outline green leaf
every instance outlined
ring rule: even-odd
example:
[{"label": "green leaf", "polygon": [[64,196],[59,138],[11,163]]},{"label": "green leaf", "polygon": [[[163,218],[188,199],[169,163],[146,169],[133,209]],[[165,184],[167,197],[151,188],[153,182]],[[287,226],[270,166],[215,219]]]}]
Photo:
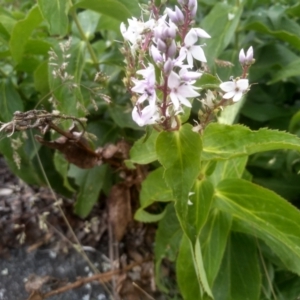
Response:
[{"label": "green leaf", "polygon": [[166,258],[171,261],[175,261],[181,239],[182,239],[183,233],[177,218],[173,203],[170,203],[166,208],[164,217],[162,219],[159,223],[158,228],[156,232],[154,248],[155,258],[155,274],[156,283],[160,290],[167,292],[168,291],[164,283],[167,283],[165,278],[163,278],[162,273],[160,268],[162,260]]},{"label": "green leaf", "polygon": [[300,140],[298,137],[288,133],[264,128],[257,131],[252,131],[247,127],[240,125],[232,125],[232,126],[213,123],[208,125],[204,132],[203,141],[203,149],[202,160],[220,159],[227,159],[245,155],[249,155],[254,153],[279,149],[292,149],[300,151]]},{"label": "green leaf", "polygon": [[221,82],[219,78],[216,77],[211,74],[207,73],[204,73],[196,83],[195,86],[200,87],[203,89],[218,89]]},{"label": "green leaf", "polygon": [[299,33],[300,27],[295,20],[285,15],[280,15],[274,22],[274,18],[270,18],[270,14],[275,6],[271,6],[269,11],[267,11],[263,8],[261,8],[253,13],[253,14],[247,21],[244,26],[243,30],[253,30],[261,33],[270,35],[277,39],[287,42],[292,46],[300,50],[300,40]]},{"label": "green leaf", "polygon": [[178,256],[176,262],[176,272],[178,285],[181,293],[184,299],[188,300],[193,299],[199,299],[199,300],[203,299],[201,291],[200,286],[197,280],[197,275],[195,270],[193,258],[191,252],[190,242],[187,236],[183,235],[179,250]]},{"label": "green leaf", "polygon": [[109,104],[108,110],[113,120],[119,127],[124,128],[131,128],[136,130],[140,130],[141,128],[133,121],[131,113],[132,107],[124,107],[123,105],[111,104],[110,106]]},{"label": "green leaf", "polygon": [[135,142],[130,151],[130,158],[133,163],[142,164],[148,164],[157,160],[156,149],[155,150],[156,144],[156,140],[159,134],[159,132],[153,129],[151,130],[149,137],[148,134],[147,134]]},{"label": "green leaf", "polygon": [[[209,285],[207,279],[206,274],[204,268],[203,261],[199,239],[197,239],[194,246],[192,242],[184,235],[181,244],[178,257],[176,266],[178,283],[181,291],[185,299],[214,299]],[[185,268],[184,265],[184,259],[185,261]]]},{"label": "green leaf", "polygon": [[216,195],[216,206],[220,209],[235,216],[235,230],[251,234],[263,240],[278,256],[288,269],[300,275],[300,212],[288,202],[273,192],[264,188],[258,186],[250,182],[240,179],[226,179],[217,186]]},{"label": "green leaf", "polygon": [[7,122],[11,121],[12,118],[15,111],[23,111],[23,103],[11,80],[7,79],[0,82],[0,112],[0,116],[2,121]]},{"label": "green leaf", "polygon": [[105,181],[105,177],[107,172],[107,165],[97,166],[91,169],[85,170],[81,169],[71,164],[69,172],[69,177],[74,177],[75,181],[79,188],[79,191],[75,205],[75,213],[79,215],[80,217],[85,218],[89,214],[92,209],[94,205],[98,200],[100,191],[103,187]]},{"label": "green leaf", "polygon": [[[87,10],[84,11],[79,13],[78,16],[78,20],[80,24],[82,30],[84,34],[88,40],[92,39],[96,30],[100,18],[100,14],[93,11]],[[73,22],[72,31],[79,38],[81,38],[81,34],[79,31],[77,26]]]},{"label": "green leaf", "polygon": [[260,299],[261,279],[256,248],[256,244],[254,239],[242,234],[232,233],[227,246],[227,250],[218,276],[214,285],[213,292],[216,300],[238,300],[242,299],[249,300],[256,300]]},{"label": "green leaf", "polygon": [[206,271],[208,283],[212,286],[220,268],[223,256],[226,248],[228,236],[230,232],[231,226],[231,216],[217,209],[213,209],[211,212],[207,222],[201,232],[200,240],[202,245],[202,249],[204,265]]},{"label": "green leaf", "polygon": [[[214,59],[218,57],[231,41],[235,33],[235,31],[239,23],[243,8],[242,4],[238,6],[233,6],[229,4],[225,3],[217,3],[210,12],[204,19],[202,23],[201,22],[201,27],[211,35],[211,39],[205,39],[205,42],[207,45],[204,50],[207,55],[207,58],[210,65],[212,64]],[[218,26],[215,25],[218,24]]]},{"label": "green leaf", "polygon": [[152,204],[157,201],[164,202],[168,202],[173,200],[172,196],[172,192],[167,186],[163,178],[164,169],[161,167],[151,172],[143,182],[140,194],[140,203],[141,207],[137,211],[134,218],[139,221],[144,222],[155,222],[159,220],[163,217],[163,213],[157,214],[152,214],[145,212],[145,208],[146,208]]},{"label": "green leaf", "polygon": [[46,95],[49,91],[48,71],[48,62],[46,61],[44,62],[42,62],[36,69],[34,73],[34,85],[35,89],[43,95]]},{"label": "green leaf", "polygon": [[224,179],[229,178],[241,178],[244,172],[245,168],[248,158],[247,156],[241,156],[243,157],[239,157],[226,160],[222,161],[217,161],[217,163],[213,173],[208,177],[209,179],[213,184],[215,186]]},{"label": "green leaf", "polygon": [[[0,150],[1,154],[5,156],[5,159],[8,164],[9,168],[11,169],[14,174],[29,184],[41,185],[45,184],[44,179],[41,175],[39,168],[37,168],[33,161],[33,158],[36,154],[36,150],[34,146],[35,141],[30,137],[26,140],[21,140],[23,143],[20,148],[16,151],[12,148],[13,141],[20,139],[19,133],[14,135],[14,136],[10,138],[4,137],[0,142]],[[21,160],[20,168],[17,167],[15,160],[16,153],[17,153]]]},{"label": "green leaf", "polygon": [[114,0],[100,0],[102,1],[94,0],[82,0],[73,6],[73,8],[83,8],[92,10],[102,14],[107,15],[120,21],[126,21],[127,19],[132,17],[132,13],[130,11],[127,6],[120,1]]},{"label": "green leaf", "polygon": [[159,161],[163,166],[165,170],[164,176],[167,184],[173,192],[173,197],[176,202],[175,206],[178,215],[183,226],[184,226],[184,221],[188,212],[188,195],[200,171],[200,158],[202,147],[200,135],[192,131],[192,127],[190,124],[186,124],[181,127],[179,131],[167,132],[161,132],[157,138],[156,147],[157,156]]},{"label": "green leaf", "polygon": [[43,19],[39,9],[37,6],[34,6],[29,12],[26,18],[17,22],[14,27],[11,36],[10,44],[10,48],[11,54],[13,59],[17,62],[21,61],[24,51],[27,42],[33,30],[41,23]]},{"label": "green leaf", "polygon": [[69,163],[65,158],[61,152],[55,151],[54,156],[54,160],[53,160],[55,167],[55,169],[59,172],[63,179],[63,186],[65,187],[72,192],[75,192],[75,190],[70,184],[68,180],[68,172],[70,164]]},{"label": "green leaf", "polygon": [[70,2],[63,0],[55,0],[51,1],[45,0],[37,0],[41,12],[44,18],[47,22],[49,26],[49,29],[50,35],[59,35],[63,36],[67,34],[68,28],[68,17],[67,12],[69,7],[68,3]]},{"label": "green leaf", "polygon": [[184,227],[187,228],[187,232],[190,240],[194,243],[198,237],[202,228],[206,222],[212,205],[214,191],[213,186],[209,181],[204,179],[205,180],[197,180],[191,191],[187,205],[188,205],[188,210],[186,218],[182,221],[185,223]]},{"label": "green leaf", "polygon": [[295,60],[289,64],[285,66],[274,75],[271,81],[267,82],[270,84],[272,84],[279,81],[285,80],[290,77],[296,76],[300,76],[300,59],[296,59],[298,60]]}]

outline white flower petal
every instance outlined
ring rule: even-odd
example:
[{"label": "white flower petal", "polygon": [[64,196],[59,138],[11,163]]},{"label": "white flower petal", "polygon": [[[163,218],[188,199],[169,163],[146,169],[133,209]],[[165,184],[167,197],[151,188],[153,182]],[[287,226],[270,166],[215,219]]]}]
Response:
[{"label": "white flower petal", "polygon": [[186,47],[188,47],[194,45],[197,41],[198,39],[197,32],[192,28],[187,34],[184,40],[184,43]]},{"label": "white flower petal", "polygon": [[237,88],[242,91],[246,91],[247,90],[249,86],[249,82],[248,79],[241,79],[237,81],[236,84]]},{"label": "white flower petal", "polygon": [[178,74],[177,74],[173,71],[172,70],[168,78],[168,87],[172,89],[173,89],[179,86],[180,82],[180,78]]},{"label": "white flower petal", "polygon": [[225,92],[227,92],[234,91],[236,86],[235,83],[236,82],[230,81],[226,82],[224,82],[219,85],[220,88]]},{"label": "white flower petal", "polygon": [[239,92],[236,92],[233,98],[233,102],[237,102],[242,98],[243,94],[243,92],[241,91],[237,91]]},{"label": "white flower petal", "polygon": [[177,110],[179,109],[179,101],[177,95],[175,93],[171,92],[170,94],[170,98],[174,106],[174,109]]},{"label": "white flower petal", "polygon": [[190,50],[191,53],[194,58],[198,60],[203,62],[207,62],[204,52],[201,46],[192,46]]},{"label": "white flower petal", "polygon": [[233,97],[235,97],[233,96],[237,93],[235,91],[231,91],[223,95],[223,98],[226,99],[231,99]]},{"label": "white flower petal", "polygon": [[198,37],[203,38],[211,38],[211,36],[204,30],[200,28],[195,28],[196,34],[197,32]]}]

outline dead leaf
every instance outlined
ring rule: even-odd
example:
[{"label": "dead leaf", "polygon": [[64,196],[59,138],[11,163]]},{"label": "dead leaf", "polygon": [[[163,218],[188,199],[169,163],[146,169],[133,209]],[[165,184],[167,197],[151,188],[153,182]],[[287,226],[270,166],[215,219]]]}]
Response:
[{"label": "dead leaf", "polygon": [[27,300],[43,300],[44,298],[40,292],[39,291],[35,291],[33,292],[32,292]]},{"label": "dead leaf", "polygon": [[86,145],[86,141],[82,138],[78,140],[74,139],[70,139],[64,136],[62,136],[53,141],[48,141],[44,140],[41,136],[35,135],[35,139],[40,143],[50,148],[55,149],[63,153],[67,161],[83,169],[87,169],[92,168],[97,165],[101,164],[101,157],[95,152]]},{"label": "dead leaf", "polygon": [[126,231],[127,226],[132,219],[131,205],[130,200],[130,194],[129,190],[125,185],[121,184],[115,184],[111,189],[108,199],[109,221],[112,225],[114,236],[117,241],[120,241],[123,237]]},{"label": "dead leaf", "polygon": [[39,291],[43,285],[43,284],[47,283],[50,279],[50,276],[41,276],[43,277],[33,274],[31,274],[28,278],[27,282],[25,283],[25,287],[26,291],[30,293],[31,292]]}]

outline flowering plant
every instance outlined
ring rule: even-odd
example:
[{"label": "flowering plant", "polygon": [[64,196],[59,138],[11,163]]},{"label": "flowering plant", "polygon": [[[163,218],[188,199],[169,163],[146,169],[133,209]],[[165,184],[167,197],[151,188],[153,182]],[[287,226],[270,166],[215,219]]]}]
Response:
[{"label": "flowering plant", "polygon": [[[148,5],[139,5],[138,0],[82,0],[74,1],[24,0],[22,6],[5,4],[0,12],[1,71],[0,76],[0,128],[1,134],[0,151],[15,174],[30,184],[51,186],[57,191],[69,197],[77,191],[74,212],[84,219],[100,198],[107,200],[108,209],[122,210],[120,214],[109,214],[109,220],[116,231],[115,235],[121,240],[127,225],[131,223],[131,207],[135,219],[142,222],[157,222],[154,248],[156,284],[148,284],[154,295],[156,288],[173,298],[196,299],[274,299],[295,300],[300,294],[300,211],[296,208],[299,197],[299,163],[300,139],[295,135],[274,129],[285,130],[299,135],[299,58],[300,42],[299,5],[281,5],[272,1],[209,1],[179,0],[172,6],[164,0],[149,1]],[[36,131],[44,136],[25,135],[25,130]],[[46,172],[41,172],[40,164],[47,166]]]},{"label": "flowering plant", "polygon": [[[140,127],[150,125],[150,134],[135,143],[131,151],[131,162],[141,164],[148,164],[157,160],[162,165],[150,173],[143,183],[140,200],[141,206],[135,215],[136,219],[145,222],[160,221],[156,242],[156,277],[158,286],[163,289],[160,267],[163,257],[172,257],[166,249],[170,247],[173,254],[179,246],[179,253],[176,262],[178,284],[185,299],[224,299],[218,293],[225,288],[224,281],[227,276],[241,274],[236,279],[230,299],[258,298],[261,286],[259,265],[255,239],[259,238],[276,253],[288,268],[296,272],[295,265],[287,263],[291,257],[282,254],[294,244],[299,250],[300,235],[299,226],[293,236],[298,240],[282,240],[287,238],[288,228],[282,225],[288,220],[282,220],[282,210],[294,216],[293,225],[300,215],[296,208],[292,207],[277,195],[252,183],[245,170],[247,159],[250,154],[272,149],[289,148],[300,150],[300,140],[286,133],[263,129],[254,132],[240,125],[226,125],[214,122],[221,115],[232,108],[250,88],[248,77],[249,68],[255,62],[253,47],[249,47],[247,51],[240,49],[239,60],[242,71],[240,76],[221,83],[217,75],[210,74],[205,51],[206,45],[199,39],[205,39],[209,44],[210,34],[205,28],[194,27],[197,10],[197,0],[178,0],[178,5],[173,10],[162,5],[158,6],[151,0],[146,13],[139,19],[133,18],[128,20],[128,26],[121,24],[121,32],[124,38],[123,51],[126,63],[126,75],[124,82],[131,95],[133,105],[132,118]],[[158,201],[171,203],[158,213],[150,213],[146,210]],[[193,105],[200,102],[197,122],[193,127],[186,121],[194,114]],[[227,267],[226,255],[234,257],[240,256],[239,267],[232,260]],[[251,282],[257,283],[249,285],[247,272],[252,273]],[[226,120],[226,124],[231,124],[233,120]],[[299,260],[300,251],[294,258]]]}]

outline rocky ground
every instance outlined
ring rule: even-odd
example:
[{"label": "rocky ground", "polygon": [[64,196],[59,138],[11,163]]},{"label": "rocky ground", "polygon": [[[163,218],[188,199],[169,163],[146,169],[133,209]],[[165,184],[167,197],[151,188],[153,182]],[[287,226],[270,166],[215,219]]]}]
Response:
[{"label": "rocky ground", "polygon": [[[80,299],[84,300],[125,299],[131,300],[146,299],[163,299],[156,290],[154,279],[152,250],[155,228],[134,222],[131,223],[120,243],[113,240],[105,206],[100,204],[95,207],[87,219],[83,220],[74,215],[72,211],[74,200],[57,196],[61,203],[56,203],[50,190],[46,188],[28,186],[10,173],[2,157],[0,160],[0,300],[34,300],[47,299],[56,300],[60,299],[71,300]],[[64,212],[70,226],[68,227],[60,209]],[[72,228],[77,238],[75,238],[71,229]]]}]

